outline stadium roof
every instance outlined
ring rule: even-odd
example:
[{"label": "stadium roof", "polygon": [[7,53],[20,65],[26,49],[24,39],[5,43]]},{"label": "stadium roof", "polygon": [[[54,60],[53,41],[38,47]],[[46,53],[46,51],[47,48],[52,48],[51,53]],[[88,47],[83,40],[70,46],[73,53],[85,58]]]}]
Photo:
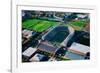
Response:
[{"label": "stadium roof", "polygon": [[[70,26],[63,26],[63,25],[60,25],[55,27],[52,29],[47,33],[42,36],[42,40],[45,40],[53,43],[54,42],[55,45],[55,42],[56,42],[56,45],[53,46],[56,46],[57,45],[58,46],[58,45],[60,46],[61,45],[61,46],[65,46],[66,47],[67,42],[70,40],[71,37],[73,36],[74,33],[74,29],[71,27]],[[61,33],[60,33],[61,32]],[[63,33],[62,32],[63,32]],[[60,37],[61,37],[61,38]],[[59,38],[60,38],[60,39]]]}]

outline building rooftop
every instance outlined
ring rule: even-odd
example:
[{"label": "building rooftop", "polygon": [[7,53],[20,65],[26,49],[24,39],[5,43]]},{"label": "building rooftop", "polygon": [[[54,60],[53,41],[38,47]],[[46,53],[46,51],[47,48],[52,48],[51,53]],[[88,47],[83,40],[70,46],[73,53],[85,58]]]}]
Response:
[{"label": "building rooftop", "polygon": [[47,42],[41,42],[39,46],[38,45],[38,49],[43,51],[48,52],[54,54],[56,51],[58,49],[51,44]]},{"label": "building rooftop", "polygon": [[73,60],[84,60],[84,56],[77,54],[76,54],[72,52],[68,52],[70,51],[66,52],[65,56],[63,57]]},{"label": "building rooftop", "polygon": [[35,53],[37,49],[35,48],[30,47],[21,54],[28,57],[29,57],[34,53]]},{"label": "building rooftop", "polygon": [[[67,39],[66,38],[69,36],[71,37],[73,33],[75,31],[70,27],[60,25],[58,26],[57,26],[44,35],[42,36],[42,40],[45,40],[50,42],[55,46],[60,46],[60,43],[63,43],[62,46],[63,44],[65,45],[67,43],[64,44],[63,42],[65,39],[67,40],[65,41],[66,43],[67,41],[69,38]],[[71,36],[70,35],[71,33]]]},{"label": "building rooftop", "polygon": [[41,54],[37,54],[39,53],[35,54],[30,60],[31,61],[38,62],[42,60],[45,56]]},{"label": "building rooftop", "polygon": [[87,14],[77,14],[77,17],[82,18],[84,18],[88,16]]},{"label": "building rooftop", "polygon": [[75,42],[85,45],[90,46],[90,34],[87,32],[83,31],[79,31],[75,30],[74,34],[70,40],[68,41],[67,46],[70,47],[71,46],[73,42]]},{"label": "building rooftop", "polygon": [[74,53],[82,55],[86,55],[86,53],[90,52],[90,48],[88,46],[74,42],[71,46],[71,48],[70,46],[68,50]]},{"label": "building rooftop", "polygon": [[25,38],[30,38],[32,36],[32,32],[34,31],[26,30],[26,29],[22,31],[23,36],[22,34],[22,36]]}]

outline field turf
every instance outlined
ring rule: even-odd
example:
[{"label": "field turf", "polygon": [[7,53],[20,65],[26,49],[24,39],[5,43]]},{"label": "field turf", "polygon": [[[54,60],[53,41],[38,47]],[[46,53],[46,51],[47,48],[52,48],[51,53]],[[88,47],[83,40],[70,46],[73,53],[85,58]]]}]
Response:
[{"label": "field turf", "polygon": [[46,20],[36,19],[30,19],[28,20],[27,20],[23,22],[22,23],[22,28],[23,28],[35,31],[40,32],[41,32],[49,28],[50,27],[57,25],[58,22]]},{"label": "field turf", "polygon": [[81,27],[85,25],[87,23],[85,21],[77,20],[76,21],[72,21],[70,24]]},{"label": "field turf", "polygon": [[76,30],[80,30],[86,26],[86,22],[85,21],[77,20],[75,21],[70,22],[70,26],[71,26]]}]

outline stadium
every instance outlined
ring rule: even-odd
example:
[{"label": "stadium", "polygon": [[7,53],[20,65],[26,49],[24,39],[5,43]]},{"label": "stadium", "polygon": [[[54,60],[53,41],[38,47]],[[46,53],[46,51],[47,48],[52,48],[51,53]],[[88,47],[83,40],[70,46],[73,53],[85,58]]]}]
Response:
[{"label": "stadium", "polygon": [[47,41],[53,44],[53,45],[59,47],[57,46],[63,45],[61,46],[66,46],[68,40],[73,36],[74,32],[74,30],[70,27],[65,26],[61,25],[60,25],[58,26],[57,26],[51,30],[51,31],[47,33],[43,36],[42,35],[42,40]]}]

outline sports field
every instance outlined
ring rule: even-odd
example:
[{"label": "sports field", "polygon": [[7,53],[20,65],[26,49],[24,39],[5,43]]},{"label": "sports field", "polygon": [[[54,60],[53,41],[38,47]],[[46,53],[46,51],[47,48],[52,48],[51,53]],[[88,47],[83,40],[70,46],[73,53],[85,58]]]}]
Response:
[{"label": "sports field", "polygon": [[58,25],[58,22],[54,21],[45,20],[37,19],[30,19],[28,20],[27,20],[23,22],[22,23],[22,28],[28,29],[31,30],[38,32],[41,32],[53,26]]},{"label": "sports field", "polygon": [[76,30],[80,30],[86,26],[86,21],[76,20],[71,22],[70,21],[70,26],[71,26]]},{"label": "sports field", "polygon": [[73,25],[81,27],[85,25],[86,22],[85,21],[77,20],[76,21],[72,21],[71,24],[73,24]]}]

